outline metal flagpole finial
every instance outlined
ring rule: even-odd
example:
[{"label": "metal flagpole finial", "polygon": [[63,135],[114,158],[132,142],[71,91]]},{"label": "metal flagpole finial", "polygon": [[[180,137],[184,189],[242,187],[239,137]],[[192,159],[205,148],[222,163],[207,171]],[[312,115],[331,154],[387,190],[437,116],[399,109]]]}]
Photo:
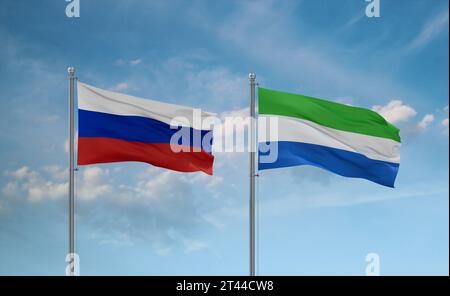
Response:
[{"label": "metal flagpole finial", "polygon": [[75,70],[75,68],[70,66],[70,67],[67,68],[68,75],[70,76],[74,76]]},{"label": "metal flagpole finial", "polygon": [[249,76],[249,80],[251,81],[255,81],[256,77],[256,74],[252,72],[247,76]]}]

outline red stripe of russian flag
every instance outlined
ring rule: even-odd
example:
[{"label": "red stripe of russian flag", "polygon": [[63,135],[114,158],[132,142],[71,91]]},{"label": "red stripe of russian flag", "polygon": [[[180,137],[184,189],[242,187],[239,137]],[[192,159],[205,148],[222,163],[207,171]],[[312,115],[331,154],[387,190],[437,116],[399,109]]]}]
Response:
[{"label": "red stripe of russian flag", "polygon": [[214,156],[204,151],[200,152],[173,152],[169,143],[148,143],[128,141],[110,138],[96,138],[80,137],[78,141],[78,164],[83,165],[99,163],[104,163],[130,161],[138,161],[148,163],[160,167],[182,172],[187,172],[202,171],[210,175],[213,175],[213,166]]}]

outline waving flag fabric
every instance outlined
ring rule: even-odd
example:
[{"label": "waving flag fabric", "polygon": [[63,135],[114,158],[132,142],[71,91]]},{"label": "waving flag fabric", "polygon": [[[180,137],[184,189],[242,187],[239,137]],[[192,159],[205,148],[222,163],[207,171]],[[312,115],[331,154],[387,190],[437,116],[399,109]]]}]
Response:
[{"label": "waving flag fabric", "polygon": [[[159,102],[104,90],[78,82],[78,120],[79,124],[78,153],[78,165],[101,163],[131,161],[145,162],[160,167],[182,172],[202,171],[208,174],[212,175],[214,157],[211,153],[210,145],[212,140],[212,130],[201,130],[201,127],[192,127],[195,121],[193,108]],[[189,136],[187,141],[171,143],[172,136],[183,128]],[[211,114],[203,112],[199,114],[201,118],[211,115]],[[209,145],[201,145],[208,142]]]},{"label": "waving flag fabric", "polygon": [[[259,104],[259,117],[270,117],[275,116],[278,120],[278,159],[272,163],[263,163],[260,156],[259,170],[302,165],[309,165],[316,166],[346,177],[363,178],[385,186],[394,187],[395,179],[399,168],[400,156],[399,152],[400,142],[399,130],[378,114],[370,110],[300,95],[286,93],[267,89],[258,88]],[[257,139],[260,144],[270,140],[264,136]]]}]

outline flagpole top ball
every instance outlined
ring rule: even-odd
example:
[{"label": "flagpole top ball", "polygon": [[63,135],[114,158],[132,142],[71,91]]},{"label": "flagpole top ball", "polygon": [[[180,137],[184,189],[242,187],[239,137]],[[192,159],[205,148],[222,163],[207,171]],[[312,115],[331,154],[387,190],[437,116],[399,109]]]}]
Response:
[{"label": "flagpole top ball", "polygon": [[68,66],[67,71],[69,75],[69,76],[73,76],[75,72],[75,68],[73,67],[69,67]]},{"label": "flagpole top ball", "polygon": [[256,77],[255,73],[249,73],[249,80],[253,81],[257,78]]}]

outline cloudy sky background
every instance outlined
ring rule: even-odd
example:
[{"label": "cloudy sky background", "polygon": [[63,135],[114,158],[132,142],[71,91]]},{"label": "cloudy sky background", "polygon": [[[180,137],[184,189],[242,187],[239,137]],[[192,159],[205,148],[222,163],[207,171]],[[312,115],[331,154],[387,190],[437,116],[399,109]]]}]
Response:
[{"label": "cloudy sky background", "polygon": [[[248,113],[248,72],[255,71],[262,87],[304,94],[373,109],[401,128],[402,144],[400,169],[395,189],[385,188],[364,180],[348,179],[311,167],[287,168],[262,172],[258,182],[259,241],[258,272],[263,275],[364,275],[366,253],[374,252],[380,255],[382,275],[448,274],[449,229],[448,200],[449,155],[448,74],[448,1],[408,0],[381,0],[381,18],[369,20],[364,13],[366,2],[362,0],[246,1],[129,1],[81,0],[81,18],[67,19],[64,0],[24,1],[0,0],[0,159],[0,274],[64,274],[67,245],[67,65],[75,66],[80,81],[107,89],[178,104],[194,106],[223,115]],[[179,274],[248,274],[248,156],[241,153],[218,153],[216,158],[213,178],[201,173],[183,174],[136,163],[109,164],[80,167],[76,177],[76,249],[81,258],[81,273],[85,275],[112,274],[172,275]]]}]

